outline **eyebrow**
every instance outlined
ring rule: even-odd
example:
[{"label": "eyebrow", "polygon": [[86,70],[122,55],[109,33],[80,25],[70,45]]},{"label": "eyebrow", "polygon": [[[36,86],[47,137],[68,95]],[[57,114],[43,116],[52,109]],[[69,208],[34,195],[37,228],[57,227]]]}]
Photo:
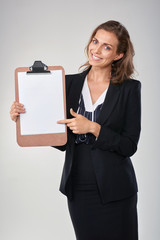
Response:
[{"label": "eyebrow", "polygon": [[[114,46],[108,43],[104,43],[106,45],[108,45],[112,47]],[[92,38],[98,41],[98,39],[94,37]]]}]

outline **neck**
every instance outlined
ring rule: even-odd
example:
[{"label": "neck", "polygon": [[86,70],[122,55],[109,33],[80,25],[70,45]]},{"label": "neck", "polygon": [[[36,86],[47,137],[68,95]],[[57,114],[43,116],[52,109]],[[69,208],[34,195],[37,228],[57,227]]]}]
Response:
[{"label": "neck", "polygon": [[107,68],[101,68],[92,66],[92,67],[88,74],[89,79],[95,82],[109,82],[111,78],[111,66],[110,66]]}]

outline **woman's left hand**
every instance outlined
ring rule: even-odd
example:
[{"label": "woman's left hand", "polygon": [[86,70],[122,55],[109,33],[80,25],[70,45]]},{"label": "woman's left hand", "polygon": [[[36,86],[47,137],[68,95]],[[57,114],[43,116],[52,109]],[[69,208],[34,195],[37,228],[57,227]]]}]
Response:
[{"label": "woman's left hand", "polygon": [[89,120],[80,114],[77,114],[76,111],[75,113],[71,107],[70,111],[71,115],[75,118],[60,120],[56,123],[65,124],[71,129],[73,133],[78,134],[85,134],[89,132],[90,132],[91,126],[93,122]]}]

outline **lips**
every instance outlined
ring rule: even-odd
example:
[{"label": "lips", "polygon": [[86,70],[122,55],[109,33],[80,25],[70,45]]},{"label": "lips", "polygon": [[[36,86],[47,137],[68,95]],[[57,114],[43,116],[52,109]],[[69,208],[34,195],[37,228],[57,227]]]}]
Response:
[{"label": "lips", "polygon": [[99,61],[103,59],[96,56],[92,53],[91,54],[92,58],[94,61]]}]

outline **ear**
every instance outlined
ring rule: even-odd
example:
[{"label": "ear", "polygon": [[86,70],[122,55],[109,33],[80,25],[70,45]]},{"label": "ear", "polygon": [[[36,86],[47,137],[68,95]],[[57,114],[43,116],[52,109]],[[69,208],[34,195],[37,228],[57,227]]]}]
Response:
[{"label": "ear", "polygon": [[117,55],[114,59],[114,61],[116,61],[120,59],[124,56],[124,53],[121,53]]}]

